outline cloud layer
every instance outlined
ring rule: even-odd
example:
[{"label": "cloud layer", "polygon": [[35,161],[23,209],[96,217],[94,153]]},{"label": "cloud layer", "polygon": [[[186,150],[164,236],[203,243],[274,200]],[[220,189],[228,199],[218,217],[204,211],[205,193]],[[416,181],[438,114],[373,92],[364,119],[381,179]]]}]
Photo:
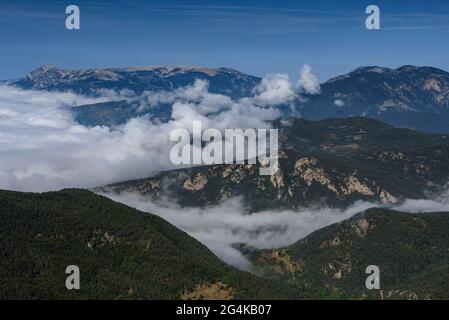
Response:
[{"label": "cloud layer", "polygon": [[[152,203],[140,195],[128,193],[119,194],[104,194],[114,200],[126,204],[140,210],[158,215],[184,231],[204,244],[220,258],[230,264],[244,270],[250,270],[249,263],[245,258],[233,245],[237,243],[245,243],[257,248],[277,248],[289,245],[303,238],[312,232],[334,223],[350,218],[355,214],[374,207],[387,207],[385,204],[361,201],[356,202],[344,210],[320,206],[305,209],[298,211],[289,210],[279,211],[273,210],[249,214],[244,208],[243,204],[239,198],[230,199],[221,205],[204,208],[181,208],[171,200],[162,205]],[[418,200],[409,199],[400,204],[389,208],[401,211],[418,213],[420,212],[449,211],[449,187],[438,195],[428,199]]]},{"label": "cloud layer", "polygon": [[213,206],[206,208],[182,208],[175,204],[168,202],[165,206],[157,205],[144,199],[140,195],[123,193],[119,195],[113,194],[104,194],[114,200],[123,203],[138,209],[158,215],[184,231],[204,244],[223,260],[230,264],[245,270],[250,269],[247,260],[232,245],[236,243],[245,243],[258,248],[272,248],[285,246],[291,244],[315,230],[350,217],[356,213],[369,208],[372,204],[360,202],[346,210],[323,208],[308,209],[303,211],[267,211],[250,214],[245,211],[244,206],[238,198],[231,199],[219,206]]}]

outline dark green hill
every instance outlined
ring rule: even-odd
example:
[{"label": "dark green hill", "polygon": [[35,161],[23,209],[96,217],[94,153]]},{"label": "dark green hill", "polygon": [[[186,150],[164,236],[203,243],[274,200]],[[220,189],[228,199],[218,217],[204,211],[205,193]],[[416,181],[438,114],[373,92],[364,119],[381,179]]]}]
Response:
[{"label": "dark green hill", "polygon": [[[246,252],[253,262],[258,273],[270,278],[283,279],[299,288],[306,289],[311,296],[318,297],[353,298],[416,299],[449,299],[449,279],[447,275],[449,271],[449,212],[412,214],[382,209],[370,209],[347,220],[316,231],[298,242],[285,248],[260,251],[242,247],[242,251]],[[365,270],[368,265],[377,265],[380,270],[380,290],[367,290],[365,286],[366,275]]]},{"label": "dark green hill", "polygon": [[347,118],[331,118],[318,121],[311,121],[300,118],[289,118],[282,120],[278,120],[274,122],[274,127],[279,128],[281,133],[281,138],[284,148],[292,148],[298,151],[309,151],[318,150],[322,152],[340,153],[357,152],[368,152],[379,151],[387,149],[394,149],[400,151],[411,151],[433,146],[445,145],[449,145],[449,139],[447,135],[426,133],[415,130],[402,128],[397,128],[377,120],[365,117],[351,117]]},{"label": "dark green hill", "polygon": [[[221,261],[203,245],[157,216],[141,212],[85,190],[62,190],[64,191],[39,194],[0,191],[0,299],[180,299],[184,293],[184,298],[286,298],[289,293],[285,288],[232,268]],[[65,286],[65,270],[68,265],[76,265],[80,268],[81,289],[69,291]]]}]

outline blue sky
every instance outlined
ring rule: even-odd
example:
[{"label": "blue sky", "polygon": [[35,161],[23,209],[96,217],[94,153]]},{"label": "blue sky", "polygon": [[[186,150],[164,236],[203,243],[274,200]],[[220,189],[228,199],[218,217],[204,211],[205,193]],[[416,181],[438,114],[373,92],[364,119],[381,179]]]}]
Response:
[{"label": "blue sky", "polygon": [[[309,63],[322,81],[332,76],[347,72],[361,65],[376,65],[395,67],[406,64],[429,65],[449,70],[449,0],[422,1],[412,0],[365,1],[361,0],[270,1],[266,0],[250,1],[136,1],[0,1],[0,79],[18,78],[40,65],[49,64],[69,68],[109,67],[137,65],[164,65],[168,64],[206,66],[226,66],[257,75],[273,72],[283,72],[294,76],[304,63]],[[381,30],[367,31],[364,26],[365,9],[368,4],[377,4],[381,11]],[[81,30],[71,31],[65,29],[65,7],[71,4],[79,5],[81,12]]]}]

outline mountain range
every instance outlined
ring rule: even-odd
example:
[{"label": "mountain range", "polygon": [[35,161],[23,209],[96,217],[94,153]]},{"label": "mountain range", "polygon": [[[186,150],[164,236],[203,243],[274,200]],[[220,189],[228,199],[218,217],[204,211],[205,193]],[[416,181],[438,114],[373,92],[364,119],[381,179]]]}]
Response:
[{"label": "mountain range", "polygon": [[178,66],[140,67],[113,68],[101,69],[69,70],[46,65],[32,71],[22,79],[11,81],[10,84],[26,89],[53,91],[71,91],[78,94],[93,96],[101,94],[102,90],[131,91],[138,95],[146,91],[169,91],[192,84],[195,79],[208,80],[210,92],[224,94],[234,98],[238,98],[250,95],[253,88],[260,82],[260,78],[245,74],[230,68],[209,68]]},{"label": "mountain range", "polygon": [[[321,84],[320,94],[308,94],[298,91],[298,97],[289,106],[283,105],[277,107],[283,111],[284,116],[294,114],[310,120],[320,120],[332,117],[367,117],[374,118],[398,127],[410,128],[426,132],[445,133],[449,131],[449,72],[430,67],[404,66],[394,69],[373,66],[358,68],[347,74],[335,77]],[[224,94],[234,99],[253,96],[255,87],[261,83],[261,78],[245,74],[230,68],[157,67],[140,67],[74,70],[69,70],[48,66],[43,66],[31,72],[25,77],[7,83],[21,88],[52,91],[72,91],[79,94],[92,96],[104,94],[106,89],[118,92],[132,92],[138,96],[144,92],[171,91],[194,83],[195,79],[208,80],[210,93]],[[153,117],[169,120],[170,105],[162,105],[151,110],[141,111],[135,101],[122,100],[77,107],[73,110],[78,121],[82,124],[93,126],[98,125],[112,126],[121,124],[134,117],[149,114]]]},{"label": "mountain range", "polygon": [[299,108],[304,118],[317,120],[332,117],[346,117],[359,116],[370,117],[400,127],[405,127],[428,132],[448,132],[449,114],[449,73],[440,69],[429,67],[403,66],[396,69],[391,69],[374,66],[372,67],[360,67],[347,74],[330,79],[321,85],[321,95],[311,96],[309,101]]}]

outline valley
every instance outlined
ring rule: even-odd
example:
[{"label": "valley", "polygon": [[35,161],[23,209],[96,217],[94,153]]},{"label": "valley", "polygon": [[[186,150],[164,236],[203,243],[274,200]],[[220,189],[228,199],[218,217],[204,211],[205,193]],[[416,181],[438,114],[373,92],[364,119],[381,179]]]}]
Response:
[{"label": "valley", "polygon": [[[241,244],[238,249],[254,263],[252,273],[242,272],[222,262],[202,244],[158,217],[141,212],[85,190],[67,190],[38,194],[0,191],[1,241],[0,298],[9,299],[242,299],[447,299],[448,288],[447,274],[449,239],[447,234],[449,212],[412,214],[373,208],[346,220],[321,229],[285,248],[261,250]],[[80,267],[81,290],[69,291],[65,289],[65,266],[75,263]],[[368,290],[365,286],[365,267],[374,264],[381,269],[381,290]]]}]

